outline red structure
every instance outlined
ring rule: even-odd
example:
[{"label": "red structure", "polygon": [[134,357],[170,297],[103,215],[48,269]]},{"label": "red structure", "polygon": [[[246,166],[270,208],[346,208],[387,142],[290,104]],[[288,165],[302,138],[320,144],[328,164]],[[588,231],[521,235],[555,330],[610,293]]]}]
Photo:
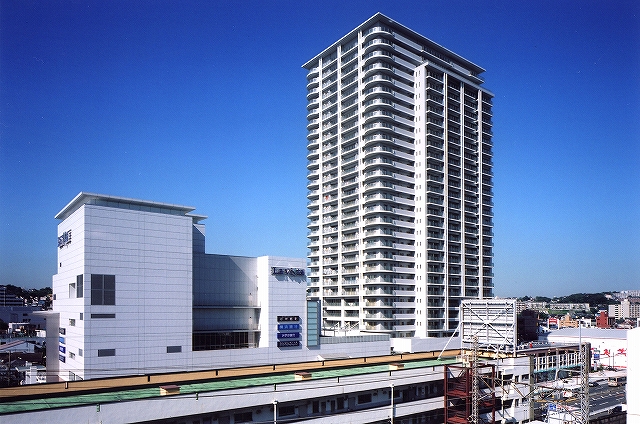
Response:
[{"label": "red structure", "polygon": [[603,311],[598,312],[600,313],[596,316],[596,327],[599,328],[611,328],[614,323],[615,323],[615,320],[612,316],[611,319],[608,315],[608,312],[603,310]]},{"label": "red structure", "polygon": [[[445,365],[444,385],[445,389],[444,404],[445,424],[462,424],[473,423],[470,419],[472,413],[473,389],[472,367],[459,366],[453,365]],[[478,423],[495,423],[496,398],[495,393],[495,382],[496,374],[494,365],[484,364],[477,365],[478,375],[478,411],[480,416],[488,417],[488,419],[479,418]]]}]

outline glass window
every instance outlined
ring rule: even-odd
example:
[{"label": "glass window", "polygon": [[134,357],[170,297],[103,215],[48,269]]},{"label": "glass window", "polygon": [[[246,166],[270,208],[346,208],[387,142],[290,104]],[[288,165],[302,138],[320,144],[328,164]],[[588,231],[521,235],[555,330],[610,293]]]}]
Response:
[{"label": "glass window", "polygon": [[76,297],[78,298],[82,298],[83,296],[83,275],[79,275],[77,276],[76,285]]},{"label": "glass window", "polygon": [[116,354],[115,349],[99,349],[98,352],[98,357],[100,357],[115,356]]},{"label": "glass window", "polygon": [[91,305],[115,305],[115,275],[91,274]]}]

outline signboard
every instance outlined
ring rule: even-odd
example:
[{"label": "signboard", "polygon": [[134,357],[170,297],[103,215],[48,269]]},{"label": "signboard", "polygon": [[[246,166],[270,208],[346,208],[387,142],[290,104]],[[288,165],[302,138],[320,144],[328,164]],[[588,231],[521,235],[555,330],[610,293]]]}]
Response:
[{"label": "signboard", "polygon": [[277,316],[277,321],[280,322],[293,322],[300,321],[300,317],[298,316]]},{"label": "signboard", "polygon": [[275,267],[271,267],[271,275],[278,275],[301,276],[306,276],[305,269],[299,268],[295,268]]},{"label": "signboard", "polygon": [[61,249],[65,246],[69,245],[71,242],[71,230],[68,230],[58,237],[58,247]]},{"label": "signboard", "polygon": [[279,331],[294,330],[299,330],[301,329],[301,325],[299,324],[278,324],[277,328]]},{"label": "signboard", "polygon": [[300,333],[296,332],[291,332],[293,333],[277,333],[277,338],[280,339],[295,339],[300,337]]},{"label": "signboard", "polygon": [[460,310],[460,334],[463,346],[467,347],[473,345],[474,341],[482,348],[498,351],[515,351],[517,347],[516,301],[507,299],[489,299],[481,300],[466,300],[461,303]]},{"label": "signboard", "polygon": [[299,346],[301,345],[300,341],[280,341],[278,342],[277,343],[277,347],[292,347]]}]

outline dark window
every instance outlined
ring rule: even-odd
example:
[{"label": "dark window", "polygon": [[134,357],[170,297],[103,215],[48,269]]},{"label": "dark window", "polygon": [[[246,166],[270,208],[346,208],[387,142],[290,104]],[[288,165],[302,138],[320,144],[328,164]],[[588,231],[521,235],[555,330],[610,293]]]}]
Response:
[{"label": "dark window", "polygon": [[167,346],[166,350],[168,354],[169,353],[177,353],[181,352],[181,346]]},{"label": "dark window", "polygon": [[278,408],[279,414],[281,416],[295,415],[295,406],[291,405],[293,406],[282,406]]},{"label": "dark window", "polygon": [[82,298],[83,296],[83,275],[78,275],[77,277],[76,286],[77,294],[76,292],[76,297],[78,298]]},{"label": "dark window", "polygon": [[338,397],[337,400],[337,404],[336,409],[339,410],[344,409],[344,398],[342,397]]},{"label": "dark window", "polygon": [[313,401],[312,406],[312,413],[318,413],[320,412],[319,401]]},{"label": "dark window", "polygon": [[116,318],[116,314],[109,314],[98,313],[94,314],[91,314],[91,318],[94,319],[105,319]]},{"label": "dark window", "polygon": [[115,305],[115,275],[91,274],[91,305]]},{"label": "dark window", "polygon": [[370,403],[372,400],[372,396],[369,392],[369,394],[362,394],[357,397],[358,404],[366,403]]},{"label": "dark window", "polygon": [[252,416],[252,412],[248,411],[250,412],[246,412],[238,413],[234,414],[234,421],[235,423],[239,423],[252,422],[253,420]]},{"label": "dark window", "polygon": [[116,352],[115,349],[99,349],[98,352],[98,357],[116,356]]}]

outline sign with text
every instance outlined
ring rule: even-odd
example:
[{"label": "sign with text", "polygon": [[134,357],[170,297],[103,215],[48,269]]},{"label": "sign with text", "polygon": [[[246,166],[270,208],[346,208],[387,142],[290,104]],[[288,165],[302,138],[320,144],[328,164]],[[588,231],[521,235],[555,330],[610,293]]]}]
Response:
[{"label": "sign with text", "polygon": [[280,322],[293,322],[300,321],[300,317],[298,316],[277,316],[277,321]]},{"label": "sign with text", "polygon": [[299,346],[301,345],[300,341],[280,341],[277,343],[277,347],[294,347]]},{"label": "sign with text", "polygon": [[271,275],[279,275],[300,276],[305,276],[305,270],[301,268],[294,268],[276,267],[272,267],[271,270]]},{"label": "sign with text", "polygon": [[293,333],[277,333],[277,338],[280,339],[295,339],[300,337],[300,333],[296,332],[291,332]]},{"label": "sign with text", "polygon": [[65,246],[69,245],[71,242],[71,230],[68,230],[58,237],[58,247],[61,249]]},{"label": "sign with text", "polygon": [[301,325],[299,324],[278,324],[277,328],[279,331],[294,330],[299,330],[301,329]]}]

